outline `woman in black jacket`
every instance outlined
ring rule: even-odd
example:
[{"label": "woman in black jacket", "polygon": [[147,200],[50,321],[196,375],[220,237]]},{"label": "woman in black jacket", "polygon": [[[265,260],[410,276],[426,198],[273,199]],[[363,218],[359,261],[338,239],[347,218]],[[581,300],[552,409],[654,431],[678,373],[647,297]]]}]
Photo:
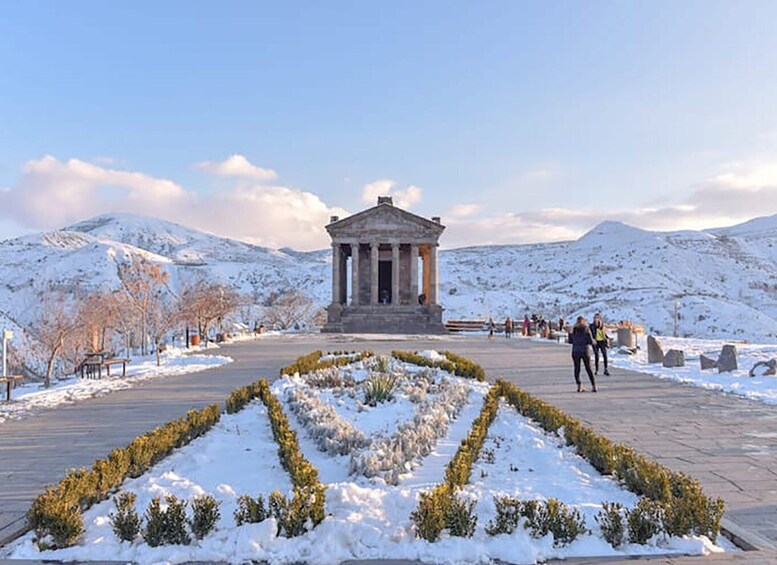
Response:
[{"label": "woman in black jacket", "polygon": [[592,386],[592,392],[597,392],[595,380],[591,367],[589,351],[589,346],[593,347],[595,344],[593,337],[584,317],[579,316],[571,334],[572,348],[572,356],[574,367],[574,375],[577,386],[577,391],[582,393],[585,389],[582,386],[580,381],[581,361],[585,367],[586,371]]}]

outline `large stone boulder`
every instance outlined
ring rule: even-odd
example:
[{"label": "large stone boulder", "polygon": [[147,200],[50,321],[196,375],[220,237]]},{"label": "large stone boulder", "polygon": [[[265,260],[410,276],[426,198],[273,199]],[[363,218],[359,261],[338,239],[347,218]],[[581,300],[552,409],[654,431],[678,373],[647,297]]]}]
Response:
[{"label": "large stone boulder", "polygon": [[717,361],[703,354],[700,356],[700,360],[701,370],[706,370],[713,369],[717,368]]},{"label": "large stone boulder", "polygon": [[662,363],[664,358],[664,354],[661,345],[656,338],[652,336],[648,336],[647,340],[648,356],[648,363]]},{"label": "large stone boulder", "polygon": [[763,376],[772,376],[777,375],[777,359],[773,359],[768,361],[760,361],[754,364],[754,366],[750,369],[749,374],[750,377]]},{"label": "large stone boulder", "polygon": [[637,348],[635,347],[631,348],[627,347],[619,347],[618,351],[617,349],[617,354],[622,355],[634,356],[637,352]]},{"label": "large stone boulder", "polygon": [[737,351],[734,345],[727,344],[723,346],[722,350],[717,362],[717,368],[719,373],[726,372],[731,372],[738,369],[737,358]]},{"label": "large stone boulder", "polygon": [[636,346],[635,337],[633,332],[631,328],[626,327],[624,328],[617,328],[617,345],[620,347],[633,348]]},{"label": "large stone boulder", "polygon": [[663,366],[668,368],[685,367],[685,362],[684,353],[682,350],[670,349],[665,355],[663,359]]}]

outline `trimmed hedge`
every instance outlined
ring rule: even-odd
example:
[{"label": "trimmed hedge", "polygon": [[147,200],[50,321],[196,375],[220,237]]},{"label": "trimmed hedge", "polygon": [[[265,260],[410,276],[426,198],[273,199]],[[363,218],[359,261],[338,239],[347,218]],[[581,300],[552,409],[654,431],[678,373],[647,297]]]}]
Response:
[{"label": "trimmed hedge", "polygon": [[126,478],[139,476],[174,450],[189,443],[209,430],[220,418],[220,407],[215,404],[199,410],[190,410],[185,418],[176,419],[137,438],[124,448],[114,449],[107,458],[98,460],[89,468],[73,469],[56,485],[48,486],[33,502],[27,513],[27,523],[29,528],[35,531],[38,545],[42,549],[55,549],[74,545],[83,531],[83,518],[81,512],[90,506],[107,498]]},{"label": "trimmed hedge", "polygon": [[438,368],[464,378],[469,378],[482,382],[486,380],[486,376],[483,368],[470,360],[449,351],[443,351],[446,359],[442,360],[433,360],[413,352],[400,351],[394,350],[390,355],[400,361],[426,367],[434,368]]},{"label": "trimmed hedge", "polygon": [[720,498],[714,499],[705,495],[699,482],[687,475],[675,472],[639,454],[632,448],[616,443],[598,434],[577,420],[543,401],[535,398],[511,383],[499,380],[496,385],[508,402],[514,406],[518,412],[540,424],[545,430],[563,437],[568,445],[575,447],[578,454],[587,460],[602,474],[615,476],[631,492],[662,504],[665,513],[664,526],[668,535],[705,535],[714,541],[718,536],[725,503]]},{"label": "trimmed hedge", "polygon": [[301,375],[309,373],[319,369],[344,366],[367,358],[374,354],[370,351],[364,351],[360,353],[355,352],[347,356],[334,358],[321,361],[321,357],[325,354],[320,350],[316,350],[306,355],[301,356],[291,364],[285,367],[280,370],[280,375],[293,375],[297,373]]},{"label": "trimmed hedge", "polygon": [[226,403],[226,409],[228,413],[238,412],[254,399],[260,399],[267,407],[274,439],[279,444],[279,457],[284,468],[289,473],[294,489],[294,496],[288,504],[291,511],[305,516],[290,516],[293,523],[304,523],[306,517],[310,518],[314,526],[321,522],[325,516],[325,488],[319,480],[317,469],[307,461],[300,449],[296,434],[291,428],[279,400],[272,394],[268,381],[264,379],[233,391]]},{"label": "trimmed hedge", "polygon": [[[488,392],[480,413],[473,422],[470,432],[462,442],[455,455],[446,467],[445,480],[431,491],[422,493],[417,509],[410,516],[415,525],[417,536],[431,542],[436,541],[445,527],[450,527],[452,519],[461,505],[456,498],[456,490],[469,482],[472,465],[477,459],[488,433],[489,428],[496,416],[499,406],[500,389],[495,386]],[[473,524],[471,532],[475,532]]]},{"label": "trimmed hedge", "polygon": [[[504,397],[522,415],[536,422],[545,430],[563,437],[568,445],[575,447],[578,454],[587,460],[602,474],[614,476],[629,490],[660,505],[662,509],[662,526],[668,535],[704,535],[715,541],[719,532],[724,509],[723,499],[706,497],[699,482],[685,474],[675,472],[639,454],[632,448],[613,442],[557,408],[532,396],[511,383],[499,379],[489,392],[480,415],[473,423],[472,429],[447,467],[445,481],[429,492],[422,493],[418,507],[411,516],[418,536],[429,541],[435,541],[446,526],[446,517],[451,511],[456,489],[469,481],[472,466],[481,449],[490,425],[497,413],[500,397]],[[485,373],[480,366],[456,354],[445,352],[446,360],[435,361],[411,352],[393,351],[392,356],[402,361],[429,367],[435,367],[477,380],[485,380]]]}]

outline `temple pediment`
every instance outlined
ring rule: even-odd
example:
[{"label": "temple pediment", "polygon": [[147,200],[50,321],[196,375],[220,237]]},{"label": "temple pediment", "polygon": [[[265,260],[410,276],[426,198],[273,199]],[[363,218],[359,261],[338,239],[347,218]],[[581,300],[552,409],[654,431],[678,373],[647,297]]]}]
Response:
[{"label": "temple pediment", "polygon": [[331,223],[325,227],[331,237],[336,240],[358,239],[363,241],[375,238],[409,241],[437,241],[446,227],[437,222],[398,208],[388,203],[382,203],[373,207],[343,219]]}]

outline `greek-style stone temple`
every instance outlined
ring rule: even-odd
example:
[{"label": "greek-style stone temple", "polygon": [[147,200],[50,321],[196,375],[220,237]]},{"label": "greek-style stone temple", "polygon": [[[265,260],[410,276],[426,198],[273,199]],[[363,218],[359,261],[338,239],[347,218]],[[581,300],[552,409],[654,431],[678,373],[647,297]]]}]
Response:
[{"label": "greek-style stone temple", "polygon": [[442,309],[438,302],[438,240],[445,228],[436,217],[430,220],[395,207],[391,197],[378,197],[378,205],[343,219],[333,216],[326,228],[332,239],[333,257],[332,266],[332,301],[328,308],[327,322],[322,331],[337,333],[445,333],[442,317]]}]

